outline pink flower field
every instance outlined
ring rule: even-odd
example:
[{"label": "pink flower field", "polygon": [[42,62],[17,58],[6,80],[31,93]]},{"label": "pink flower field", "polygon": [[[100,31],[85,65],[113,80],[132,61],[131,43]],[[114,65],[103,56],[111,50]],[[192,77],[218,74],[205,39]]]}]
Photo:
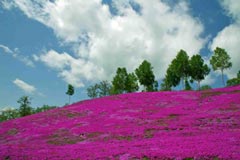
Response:
[{"label": "pink flower field", "polygon": [[100,159],[139,160],[157,159],[168,160],[203,160],[207,159],[218,160],[240,160],[240,86],[226,88],[203,91],[145,92],[119,95],[84,101],[80,102],[64,107],[21,118],[0,123],[0,159],[7,160],[44,160],[79,159],[83,160],[90,159]]}]

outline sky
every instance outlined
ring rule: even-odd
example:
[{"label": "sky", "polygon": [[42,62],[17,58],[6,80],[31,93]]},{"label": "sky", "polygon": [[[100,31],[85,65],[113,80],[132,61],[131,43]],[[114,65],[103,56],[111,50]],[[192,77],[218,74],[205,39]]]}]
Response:
[{"label": "sky", "polygon": [[[215,48],[220,47],[225,49],[230,56],[233,64],[232,68],[224,72],[226,79],[235,77],[240,67],[240,0],[124,0],[73,0],[69,1],[59,0],[0,0],[0,7],[0,105],[1,109],[8,107],[18,108],[17,100],[24,95],[31,97],[32,107],[38,107],[44,104],[62,106],[68,102],[68,98],[66,94],[68,84],[72,84],[75,88],[75,93],[72,98],[72,102],[88,99],[86,89],[91,85],[103,80],[111,81],[118,67],[126,67],[129,72],[133,72],[139,65],[145,59],[151,62],[156,79],[160,82],[164,78],[166,70],[171,61],[181,49],[185,50],[190,57],[195,54],[201,54],[208,65]],[[201,85],[210,85],[215,88],[222,87],[219,72],[211,71]]]}]

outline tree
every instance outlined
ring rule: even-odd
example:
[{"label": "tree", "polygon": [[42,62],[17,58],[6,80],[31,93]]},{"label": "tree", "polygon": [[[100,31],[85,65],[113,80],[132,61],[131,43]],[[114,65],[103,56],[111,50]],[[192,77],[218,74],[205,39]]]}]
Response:
[{"label": "tree", "polygon": [[37,107],[34,111],[34,113],[44,112],[48,110],[50,110],[58,107],[54,106],[44,105],[41,107]]},{"label": "tree", "polygon": [[130,73],[128,74],[126,69],[125,67],[123,68],[118,68],[115,77],[113,78],[112,85],[112,94],[117,94],[133,92],[137,91],[139,87],[138,88],[137,78],[135,74],[134,73]]},{"label": "tree", "polygon": [[74,93],[74,87],[70,84],[68,84],[68,89],[66,93],[68,96],[69,94],[69,105],[70,103],[70,102],[71,98],[70,100],[71,97]]},{"label": "tree", "polygon": [[208,85],[204,85],[200,87],[200,90],[207,90],[212,89],[212,87]]},{"label": "tree", "polygon": [[99,93],[98,89],[98,87],[99,89],[98,84],[94,84],[96,85],[89,86],[87,89],[87,95],[91,98],[97,98],[99,95],[98,91]]},{"label": "tree", "polygon": [[22,96],[17,102],[20,104],[19,113],[21,117],[26,116],[31,114],[32,110],[31,106],[30,108],[31,101],[30,103],[30,98],[27,96]]},{"label": "tree", "polygon": [[138,82],[138,80],[135,74],[133,73],[129,73],[127,77],[126,88],[125,88],[128,93],[137,91],[139,88],[137,80]]},{"label": "tree", "polygon": [[117,69],[115,77],[114,77],[112,82],[113,88],[113,94],[120,94],[125,92],[126,91],[126,87],[128,76],[126,68],[125,67],[123,68],[119,68]]},{"label": "tree", "polygon": [[[189,87],[190,85],[188,82],[188,78],[190,75],[190,71],[189,58],[187,54],[184,50],[180,50],[177,55],[171,62],[171,63],[168,67],[165,78],[164,82],[165,84],[163,85],[167,85],[168,89],[172,87],[176,87],[182,80],[182,84],[183,88],[187,86]],[[187,83],[189,84],[186,84]]]},{"label": "tree", "polygon": [[161,84],[160,90],[163,91],[171,91],[171,87],[172,87],[169,83],[166,78],[164,78],[162,83]]},{"label": "tree", "polygon": [[236,78],[229,79],[227,82],[227,86],[232,86],[239,85],[240,83],[240,69],[239,71]]},{"label": "tree", "polygon": [[173,61],[173,71],[176,73],[174,73],[176,77],[180,78],[181,81],[182,79],[182,85],[185,86],[187,85],[183,83],[187,81],[186,80],[190,74],[189,55],[188,57],[187,53],[183,50],[180,50],[177,55],[176,57]]},{"label": "tree", "polygon": [[19,113],[20,112],[16,109],[10,108],[6,108],[8,109],[1,110],[0,113],[1,113],[0,116],[0,122],[12,119],[14,119],[20,116]]},{"label": "tree", "polygon": [[230,61],[231,58],[230,57],[224,49],[217,47],[214,51],[214,55],[212,56],[210,60],[210,64],[211,64],[214,71],[219,70],[221,71],[222,77],[222,82],[225,87],[225,85],[223,73],[224,70],[232,67],[232,63]]},{"label": "tree", "polygon": [[111,85],[108,81],[104,80],[106,81],[101,81],[98,85],[99,93],[99,97],[102,97],[110,95],[110,91],[112,86]]},{"label": "tree", "polygon": [[209,74],[210,70],[210,69],[205,63],[204,65],[204,61],[200,55],[193,55],[190,60],[189,65],[190,63],[190,74],[192,79],[196,81],[197,81],[198,85],[198,89],[200,90],[200,83],[203,79],[204,81],[205,76]]},{"label": "tree", "polygon": [[165,84],[165,87],[169,90],[171,90],[172,87],[176,87],[179,83],[181,81],[181,77],[179,77],[175,70],[176,62],[176,60],[173,60],[169,66],[166,73],[164,80],[164,82],[163,87]]},{"label": "tree", "polygon": [[155,77],[153,73],[153,66],[152,68],[151,63],[145,60],[141,63],[141,64],[135,71],[136,74],[141,85],[143,85],[145,87],[145,91],[154,91],[155,89],[155,88],[157,81],[155,81]]},{"label": "tree", "polygon": [[101,97],[105,96],[110,95],[111,88],[112,88],[111,84],[107,81],[102,81],[98,84],[96,84],[91,86],[87,88],[87,93],[90,98],[94,98]]}]

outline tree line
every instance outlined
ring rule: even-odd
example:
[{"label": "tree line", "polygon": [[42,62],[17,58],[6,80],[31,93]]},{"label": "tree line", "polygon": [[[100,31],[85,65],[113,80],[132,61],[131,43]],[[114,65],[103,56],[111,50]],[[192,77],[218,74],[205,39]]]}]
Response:
[{"label": "tree line", "polygon": [[[94,98],[117,94],[136,92],[140,88],[139,84],[145,88],[141,91],[159,91],[159,86],[158,82],[155,77],[151,63],[146,60],[145,59],[133,73],[128,73],[126,67],[117,68],[116,74],[111,82],[105,81],[92,85],[87,88],[87,93],[90,98]],[[171,62],[168,67],[164,78],[160,86],[160,91],[170,91],[174,87],[182,85],[182,89],[187,90],[192,90],[191,84],[195,81],[198,85],[198,90],[210,89],[211,87],[207,85],[201,86],[201,82],[210,72],[210,68],[204,61],[200,54],[193,55],[192,57],[189,57],[186,51],[180,49],[175,58]],[[221,70],[222,79],[222,83],[225,87],[224,74],[224,70],[228,69],[232,67],[231,59],[227,52],[222,48],[217,47],[214,51],[214,53],[210,59],[210,63],[214,71]],[[240,84],[240,70],[236,78],[230,79],[227,82],[227,86],[230,86]]]},{"label": "tree line", "polygon": [[52,109],[56,108],[56,106],[43,105],[43,106],[35,108],[31,107],[31,98],[28,96],[23,96],[18,99],[17,103],[19,103],[20,107],[17,109],[11,109],[11,108],[3,110],[0,113],[0,122],[8,120],[17,118],[22,117],[33,114],[46,111]]}]

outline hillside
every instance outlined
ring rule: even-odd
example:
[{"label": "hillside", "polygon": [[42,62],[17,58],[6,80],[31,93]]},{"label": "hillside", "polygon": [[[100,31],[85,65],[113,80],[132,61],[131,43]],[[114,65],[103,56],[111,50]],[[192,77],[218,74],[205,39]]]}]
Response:
[{"label": "hillside", "polygon": [[240,159],[240,86],[199,92],[193,91],[184,92],[184,91],[169,92],[137,93],[127,94],[107,97],[79,102],[68,106],[29,116],[0,123],[0,159],[10,160],[33,159],[49,160],[70,159],[118,159],[122,160],[131,159],[173,159],[179,160],[183,159],[187,160],[194,159],[198,160],[203,159],[212,159],[216,160],[225,159]]}]

